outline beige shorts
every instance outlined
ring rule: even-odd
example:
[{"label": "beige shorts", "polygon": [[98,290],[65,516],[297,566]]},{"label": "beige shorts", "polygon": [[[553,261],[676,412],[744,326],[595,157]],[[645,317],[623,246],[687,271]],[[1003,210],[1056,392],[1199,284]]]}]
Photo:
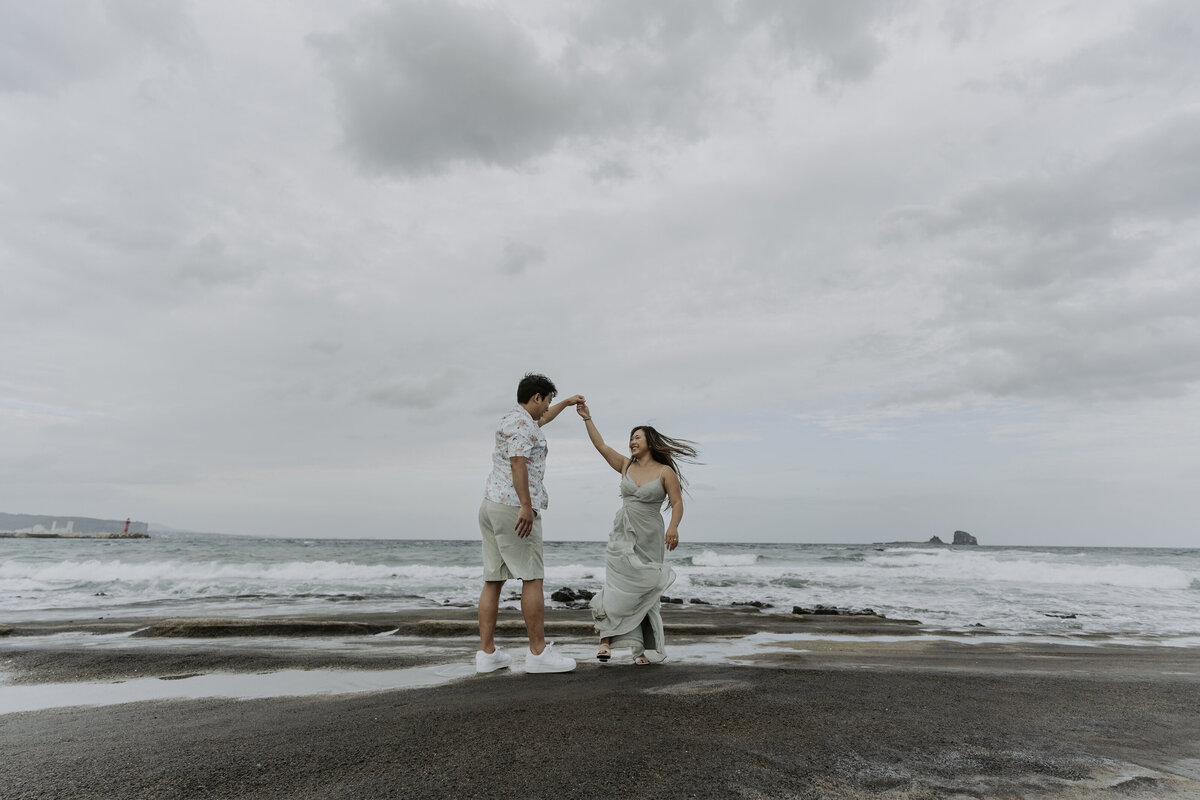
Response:
[{"label": "beige shorts", "polygon": [[523,538],[517,536],[515,529],[520,507],[500,504],[485,498],[481,505],[478,518],[481,530],[484,572],[483,581],[500,581],[515,578],[523,580],[544,579],[542,527],[541,513],[536,510],[531,533]]}]

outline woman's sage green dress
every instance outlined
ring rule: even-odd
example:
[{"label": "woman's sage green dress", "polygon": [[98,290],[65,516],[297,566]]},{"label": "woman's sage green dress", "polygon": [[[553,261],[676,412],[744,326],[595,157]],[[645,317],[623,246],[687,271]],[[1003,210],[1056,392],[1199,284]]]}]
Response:
[{"label": "woman's sage green dress", "polygon": [[622,505],[615,518],[605,555],[606,574],[604,588],[589,601],[596,629],[601,638],[611,638],[611,647],[631,646],[635,658],[642,655],[657,664],[665,658],[665,645],[660,609],[660,596],[675,580],[675,572],[664,564],[665,550],[662,505],[666,495],[661,472],[658,477],[639,487],[626,471],[620,483]]}]

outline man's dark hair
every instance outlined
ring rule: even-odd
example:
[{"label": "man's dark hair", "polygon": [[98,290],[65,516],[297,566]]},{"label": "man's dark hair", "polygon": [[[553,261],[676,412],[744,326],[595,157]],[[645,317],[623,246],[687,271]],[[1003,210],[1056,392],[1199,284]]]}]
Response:
[{"label": "man's dark hair", "polygon": [[518,404],[525,404],[535,395],[540,394],[544,397],[549,398],[557,394],[556,388],[552,381],[544,375],[533,373],[528,373],[523,377],[518,386],[517,393]]}]

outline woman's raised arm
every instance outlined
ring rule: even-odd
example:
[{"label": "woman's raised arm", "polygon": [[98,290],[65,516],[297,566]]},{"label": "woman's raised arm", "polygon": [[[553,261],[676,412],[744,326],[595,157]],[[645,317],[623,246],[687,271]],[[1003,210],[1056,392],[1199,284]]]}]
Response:
[{"label": "woman's raised arm", "polygon": [[585,402],[581,402],[576,405],[577,414],[584,419],[587,432],[592,443],[598,451],[612,468],[618,472],[623,474],[626,467],[630,460],[605,443],[595,424],[592,420],[590,411]]}]

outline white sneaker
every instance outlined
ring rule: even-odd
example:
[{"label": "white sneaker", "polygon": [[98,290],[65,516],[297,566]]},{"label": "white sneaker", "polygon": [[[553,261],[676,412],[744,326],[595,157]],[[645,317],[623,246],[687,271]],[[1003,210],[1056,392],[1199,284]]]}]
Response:
[{"label": "white sneaker", "polygon": [[576,666],[575,660],[569,657],[559,655],[552,650],[553,644],[548,642],[541,654],[535,655],[531,652],[527,652],[525,658],[526,673],[545,673],[568,672],[574,670]]},{"label": "white sneaker", "polygon": [[512,661],[512,657],[498,648],[496,648],[492,654],[481,650],[476,653],[475,659],[476,673],[488,673],[511,666]]}]

